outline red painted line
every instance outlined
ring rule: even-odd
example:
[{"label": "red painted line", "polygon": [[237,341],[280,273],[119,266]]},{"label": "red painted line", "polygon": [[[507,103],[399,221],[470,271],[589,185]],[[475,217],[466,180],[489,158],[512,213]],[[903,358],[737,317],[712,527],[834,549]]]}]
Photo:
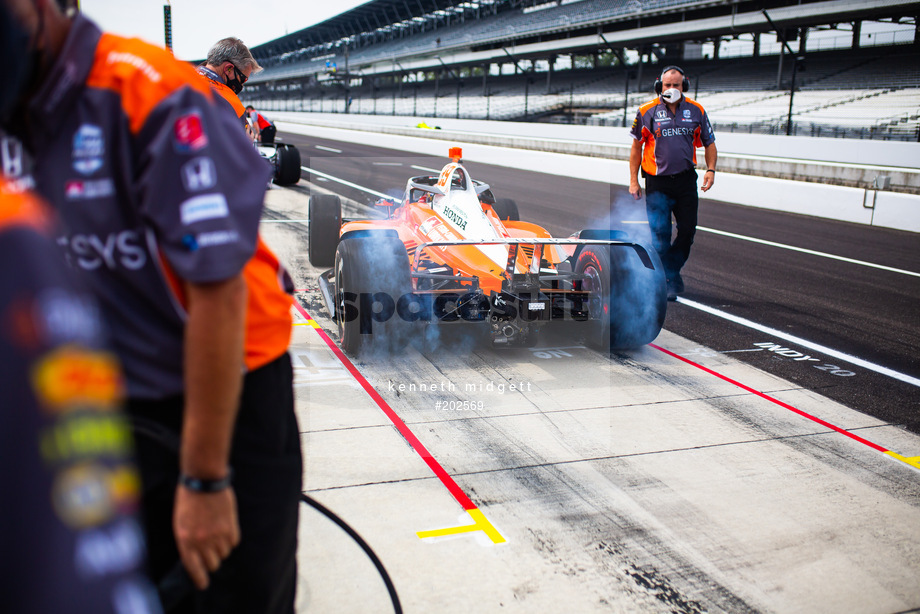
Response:
[{"label": "red painted line", "polygon": [[[327,334],[320,327],[315,326],[316,331],[345,367],[391,421],[400,433],[431,469],[461,506],[467,511],[478,509],[447,472],[430,453],[395,412],[358,370],[350,360]],[[308,320],[314,320],[295,299],[293,303],[297,310]]]},{"label": "red painted line", "polygon": [[769,401],[812,421],[883,453],[890,452],[887,449],[850,432],[770,396],[690,360],[673,352],[654,344],[648,344],[652,347],[668,355],[691,365],[757,396]]}]

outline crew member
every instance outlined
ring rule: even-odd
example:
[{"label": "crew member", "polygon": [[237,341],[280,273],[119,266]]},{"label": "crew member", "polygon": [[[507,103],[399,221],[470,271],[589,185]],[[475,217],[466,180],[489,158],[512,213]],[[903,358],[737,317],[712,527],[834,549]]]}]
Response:
[{"label": "crew member", "polygon": [[10,66],[29,66],[25,81],[32,85],[1,124],[33,154],[35,184],[60,215],[66,231],[58,240],[97,298],[125,374],[128,413],[175,435],[180,451],[142,437],[137,439],[137,458],[144,485],[142,500],[151,574],[156,583],[181,560],[198,590],[175,611],[222,612],[293,612],[298,514],[302,474],[299,435],[294,413],[291,364],[286,351],[291,330],[289,279],[257,234],[269,169],[238,128],[238,120],[191,67],[161,48],[106,33],[80,14],[68,20],[50,0],[3,0],[24,32],[6,58]]},{"label": "crew member", "polygon": [[[0,412],[0,489],[6,503],[0,507],[0,588],[8,614],[93,612],[118,614],[130,603],[137,614],[161,611],[152,584],[144,574],[144,536],[136,515],[139,497],[139,476],[131,458],[131,432],[119,410],[121,378],[117,360],[104,347],[99,314],[87,293],[76,288],[50,237],[50,220],[37,200],[0,177],[0,259],[7,264],[0,274],[0,388],[3,392],[3,408]],[[5,6],[0,5],[0,21],[8,21]]]},{"label": "crew member", "polygon": [[244,126],[249,126],[244,116],[245,110],[238,96],[251,75],[262,70],[246,45],[239,38],[229,37],[221,40],[214,44],[208,52],[206,61],[197,68],[198,72],[207,79],[212,88],[216,92],[229,103],[237,116],[242,119]]},{"label": "crew member", "polygon": [[274,143],[274,139],[276,134],[276,126],[262,114],[255,110],[254,106],[250,105],[245,108],[247,116],[250,120],[250,124],[255,132],[259,142],[266,144]]},{"label": "crew member", "polygon": [[[701,104],[684,96],[690,84],[682,69],[676,66],[666,66],[655,84],[656,98],[640,107],[631,129],[633,140],[630,157],[630,178],[629,191],[637,200],[643,195],[638,180],[640,165],[646,181],[646,207],[654,246],[662,261],[667,279],[669,301],[685,290],[680,271],[688,259],[697,224],[699,196],[697,190],[696,149],[703,146],[706,165],[701,190],[708,191],[714,183],[717,154],[714,134],[707,114]],[[677,226],[676,236],[672,244],[671,215]]]}]

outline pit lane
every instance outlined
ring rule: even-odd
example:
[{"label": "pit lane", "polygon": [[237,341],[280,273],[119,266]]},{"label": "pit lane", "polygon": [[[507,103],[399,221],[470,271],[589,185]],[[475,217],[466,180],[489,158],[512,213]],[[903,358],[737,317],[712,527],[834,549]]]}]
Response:
[{"label": "pit lane", "polygon": [[[910,465],[721,378],[716,373],[904,457],[920,454],[916,436],[821,395],[822,389],[775,376],[741,362],[765,355],[795,363],[775,351],[726,353],[669,331],[700,315],[679,304],[671,309],[666,328],[653,347],[607,357],[555,337],[535,349],[495,351],[477,346],[432,354],[414,350],[381,363],[356,363],[355,367],[506,542],[497,544],[484,531],[442,532],[471,524],[470,515],[305,319],[301,315],[292,350],[298,369],[298,407],[307,455],[306,488],[354,524],[374,546],[392,572],[407,611],[706,611],[901,611],[918,607],[918,472]],[[386,596],[359,554],[319,520],[304,517],[300,611],[384,611]],[[297,277],[300,305],[329,334],[335,334],[311,285],[317,273],[308,265],[303,222],[263,224],[263,233]],[[276,220],[306,220],[306,197],[293,190],[271,190],[268,213]],[[352,183],[363,186],[369,169],[385,169],[384,179],[401,192],[409,168],[359,163],[335,161],[336,173],[353,168]],[[482,401],[482,410],[439,409],[445,387],[455,400]],[[525,189],[546,199],[547,186],[535,186],[524,177]],[[577,229],[579,211],[556,212]],[[470,165],[472,173],[497,187],[487,172]],[[689,277],[687,286],[712,279],[711,274]],[[550,212],[563,206],[556,199],[540,206]],[[724,322],[707,321],[705,330],[726,328]],[[309,189],[330,188],[312,177]],[[608,186],[597,187],[598,198],[609,197]],[[420,166],[437,167],[440,161],[418,160]],[[351,145],[326,143],[325,147],[344,150]],[[524,384],[498,392],[497,384]],[[701,254],[701,236],[690,263]],[[568,184],[553,177],[553,190]],[[724,331],[709,341],[725,342]],[[678,359],[685,357],[713,374]]]}]

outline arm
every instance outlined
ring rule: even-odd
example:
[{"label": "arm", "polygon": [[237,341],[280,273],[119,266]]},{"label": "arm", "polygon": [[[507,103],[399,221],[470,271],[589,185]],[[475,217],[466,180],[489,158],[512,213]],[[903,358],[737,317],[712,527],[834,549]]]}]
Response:
[{"label": "arm", "polygon": [[629,165],[629,193],[637,200],[642,197],[642,191],[638,179],[638,175],[641,162],[642,150],[642,142],[638,140],[634,140],[631,147]]},{"label": "arm", "polygon": [[[717,161],[717,150],[714,142],[704,147],[704,156],[707,169],[715,170]],[[712,186],[714,182],[715,172],[705,172],[703,181],[702,190],[704,192],[708,191]]]},{"label": "arm", "polygon": [[[219,479],[227,476],[232,437],[242,383],[244,334],[247,293],[245,282],[240,274],[222,282],[203,284],[186,284],[188,303],[188,318],[185,339],[185,364],[186,400],[180,457],[180,469],[185,474],[204,479]],[[231,487],[216,493],[198,493],[177,485],[173,522],[180,557],[194,582],[201,590],[208,586],[208,571],[214,572],[240,541],[235,495]]]}]

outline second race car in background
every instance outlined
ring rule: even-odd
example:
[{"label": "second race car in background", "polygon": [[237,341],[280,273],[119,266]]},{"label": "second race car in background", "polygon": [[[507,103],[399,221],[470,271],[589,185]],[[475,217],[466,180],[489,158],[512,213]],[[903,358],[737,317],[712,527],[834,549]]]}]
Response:
[{"label": "second race car in background", "polygon": [[488,185],[473,179],[460,160],[460,149],[450,150],[451,160],[438,175],[409,178],[402,202],[378,201],[386,216],[380,219],[342,220],[340,199],[334,195],[313,195],[309,202],[309,259],[315,267],[333,267],[321,274],[319,280],[324,302],[337,325],[342,349],[353,355],[369,351],[397,351],[415,337],[430,338],[432,330],[465,326],[482,332],[495,345],[530,346],[538,342],[542,328],[565,321],[574,322],[590,345],[605,351],[633,348],[652,342],[660,332],[667,306],[666,280],[657,253],[618,230],[586,229],[566,238],[556,238],[537,224],[520,221],[516,204],[508,199],[496,199]]},{"label": "second race car in background", "polygon": [[273,170],[273,182],[278,185],[285,186],[294,185],[300,180],[301,172],[301,157],[298,149],[294,145],[278,142],[268,144],[256,143],[256,148],[260,155],[269,162]]}]

